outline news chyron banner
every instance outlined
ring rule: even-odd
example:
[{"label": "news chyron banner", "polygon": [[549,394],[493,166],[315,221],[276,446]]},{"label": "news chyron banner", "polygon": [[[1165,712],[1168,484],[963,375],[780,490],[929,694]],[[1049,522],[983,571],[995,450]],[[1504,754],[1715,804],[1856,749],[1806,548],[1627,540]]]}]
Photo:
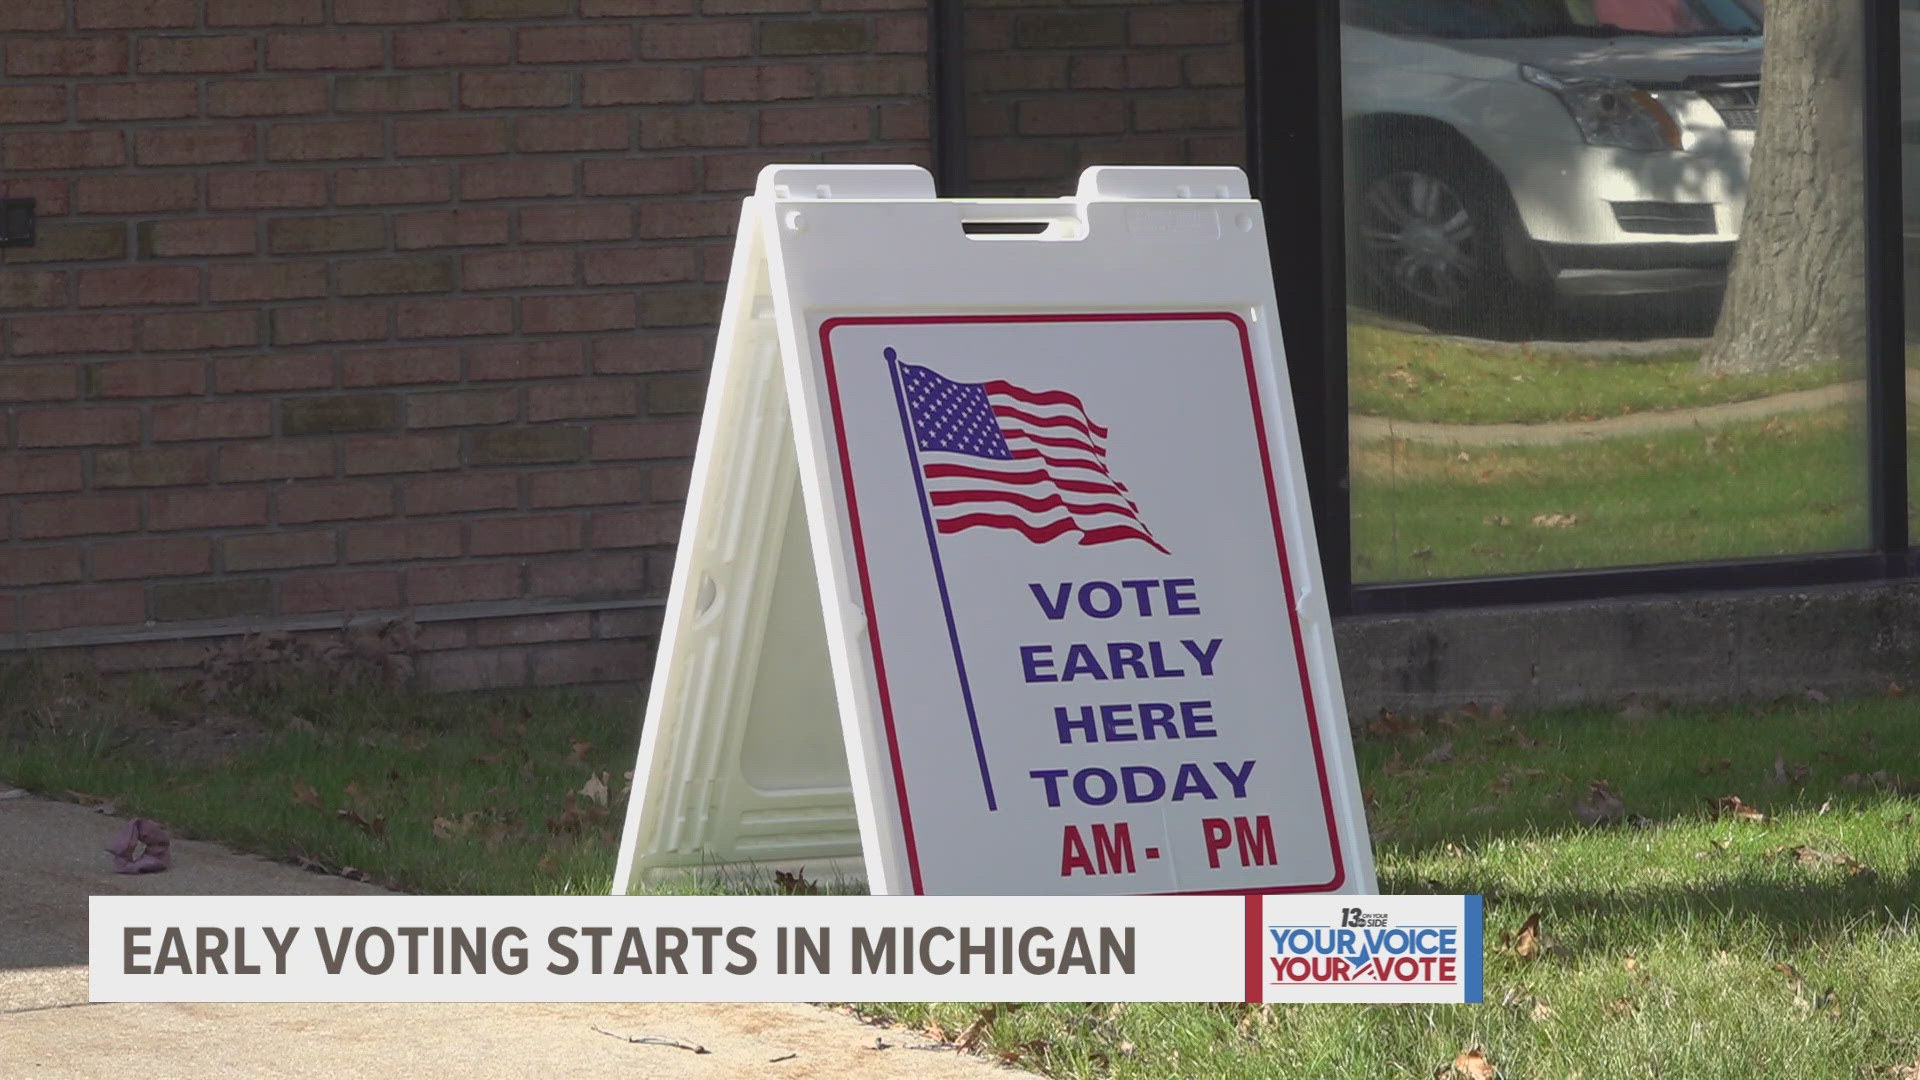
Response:
[{"label": "news chyron banner", "polygon": [[1294,597],[1299,563],[1283,528],[1272,436],[1246,320],[1228,310],[1146,314],[837,318],[820,328],[820,353],[913,893],[947,894],[1039,888],[1064,893],[1336,892],[1350,881],[1343,850],[1366,842],[1342,833],[1335,779]]},{"label": "news chyron banner", "polygon": [[96,1002],[352,1002],[1023,1001],[1479,1003],[1484,939],[1478,896],[886,897],[846,896],[699,897],[208,897],[98,896],[91,899],[89,999]]}]

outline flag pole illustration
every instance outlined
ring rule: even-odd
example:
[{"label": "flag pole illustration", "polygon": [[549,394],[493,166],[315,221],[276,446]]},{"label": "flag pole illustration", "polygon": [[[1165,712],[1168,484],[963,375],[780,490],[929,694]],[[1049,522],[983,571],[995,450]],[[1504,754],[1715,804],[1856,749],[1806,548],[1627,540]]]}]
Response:
[{"label": "flag pole illustration", "polygon": [[1093,422],[1080,398],[1066,391],[1028,389],[1003,380],[962,384],[925,367],[900,361],[896,348],[884,349],[907,444],[988,809],[998,810],[947,586],[938,537],[980,528],[1010,531],[1042,546],[1071,535],[1081,547],[1139,541],[1166,555],[1167,549],[1153,536],[1125,485],[1113,477],[1106,462],[1108,429]]}]

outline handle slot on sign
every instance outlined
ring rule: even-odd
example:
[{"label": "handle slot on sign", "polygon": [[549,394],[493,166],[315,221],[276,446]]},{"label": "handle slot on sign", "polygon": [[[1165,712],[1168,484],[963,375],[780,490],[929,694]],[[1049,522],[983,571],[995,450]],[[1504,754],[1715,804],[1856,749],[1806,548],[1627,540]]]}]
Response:
[{"label": "handle slot on sign", "polygon": [[1008,202],[1004,203],[984,202],[959,207],[961,229],[969,239],[986,241],[1031,240],[1055,241],[1083,239],[1087,234],[1085,222],[1073,206],[1063,207],[1058,203]]}]

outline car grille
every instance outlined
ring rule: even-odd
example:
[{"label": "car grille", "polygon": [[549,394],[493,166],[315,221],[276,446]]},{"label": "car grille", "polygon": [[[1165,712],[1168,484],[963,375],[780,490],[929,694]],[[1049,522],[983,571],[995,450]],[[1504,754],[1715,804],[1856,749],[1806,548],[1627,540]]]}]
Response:
[{"label": "car grille", "polygon": [[1618,224],[1622,231],[1630,233],[1672,235],[1710,235],[1716,231],[1715,205],[1710,204],[1651,202],[1613,202],[1612,206]]},{"label": "car grille", "polygon": [[1753,130],[1757,128],[1760,106],[1760,91],[1759,82],[1747,82],[1698,85],[1696,90],[1718,111],[1728,128],[1735,130]]}]

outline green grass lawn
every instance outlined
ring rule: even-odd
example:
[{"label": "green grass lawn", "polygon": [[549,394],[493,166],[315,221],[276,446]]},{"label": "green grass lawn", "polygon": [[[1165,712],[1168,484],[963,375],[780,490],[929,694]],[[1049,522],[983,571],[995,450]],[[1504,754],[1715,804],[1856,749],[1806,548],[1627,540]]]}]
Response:
[{"label": "green grass lawn", "polygon": [[1354,413],[1405,420],[1460,423],[1533,422],[1588,420],[1646,411],[1679,409],[1745,400],[1864,378],[1864,368],[1814,368],[1747,376],[1713,376],[1699,370],[1699,349],[1685,346],[1647,354],[1605,355],[1542,344],[1482,342],[1355,324],[1349,327],[1349,402]]},{"label": "green grass lawn", "polygon": [[1359,582],[1437,579],[1859,549],[1867,542],[1865,436],[1857,408],[1842,407],[1722,428],[1546,447],[1461,449],[1387,440],[1355,445],[1352,455],[1353,574]]},{"label": "green grass lawn", "polygon": [[[1367,722],[1357,744],[1383,890],[1480,894],[1488,898],[1485,1006],[1032,1005],[997,1011],[979,1033],[979,1047],[1023,1068],[1069,1077],[1429,1077],[1475,1045],[1508,1077],[1902,1077],[1895,1067],[1920,1064],[1920,711],[1895,687],[1883,699],[1694,709],[1591,709],[1520,715],[1471,708],[1419,721],[1387,716]],[[0,673],[0,778],[58,797],[111,801],[119,813],[155,817],[179,832],[431,893],[599,893],[608,887],[639,712],[631,703],[557,693],[448,697],[331,687],[236,695],[205,706],[152,681],[117,688],[19,667]],[[874,1020],[919,1029],[912,1041],[955,1040],[982,1015],[982,1006],[895,1004],[862,1008]],[[1574,810],[1600,782],[1624,821],[1589,825]],[[1544,948],[1525,957],[1503,940],[1537,912]],[[1733,795],[1766,818],[1729,818],[1711,805]],[[765,888],[767,883],[688,881],[687,890]],[[598,780],[612,788],[607,807],[580,791]]]}]

